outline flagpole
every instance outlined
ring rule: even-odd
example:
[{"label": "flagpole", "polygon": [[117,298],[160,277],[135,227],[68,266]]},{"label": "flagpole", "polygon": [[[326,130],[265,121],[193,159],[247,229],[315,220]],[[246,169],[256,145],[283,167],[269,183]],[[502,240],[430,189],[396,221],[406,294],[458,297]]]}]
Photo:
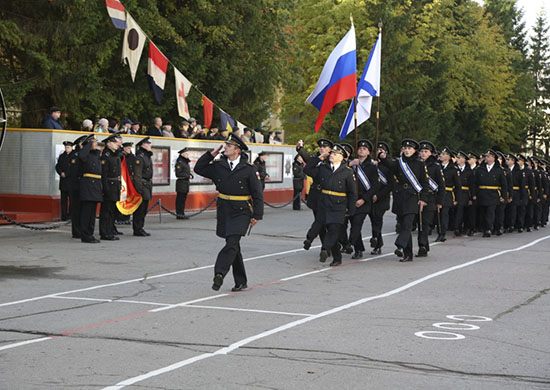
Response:
[{"label": "flagpole", "polygon": [[[378,90],[377,103],[376,126],[376,130],[375,141],[374,150],[376,151],[377,149],[378,144],[379,140],[379,127],[380,107],[380,93]],[[382,31],[382,27],[383,25],[381,20],[378,25],[379,29],[379,35],[381,38]],[[378,160],[378,157],[377,152],[375,152],[375,160]],[[382,48],[380,46],[380,54]]]}]

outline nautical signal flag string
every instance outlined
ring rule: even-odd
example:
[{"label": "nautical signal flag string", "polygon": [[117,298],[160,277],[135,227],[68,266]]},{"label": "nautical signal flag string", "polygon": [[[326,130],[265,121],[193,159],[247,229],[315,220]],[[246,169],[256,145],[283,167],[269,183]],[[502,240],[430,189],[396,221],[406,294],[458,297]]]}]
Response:
[{"label": "nautical signal flag string", "polygon": [[122,54],[122,62],[129,65],[132,81],[135,81],[135,77],[146,39],[149,40],[149,47],[148,70],[147,75],[151,89],[152,89],[156,100],[160,105],[164,89],[168,64],[171,64],[174,68],[176,87],[176,96],[178,108],[178,115],[183,118],[190,119],[190,115],[187,103],[187,97],[192,87],[202,95],[202,103],[204,107],[204,123],[208,129],[212,125],[213,106],[216,105],[220,111],[220,115],[222,112],[231,119],[225,122],[242,129],[246,126],[235,120],[224,111],[220,106],[216,104],[203,93],[182,74],[173,63],[164,55],[135,21],[119,0],[105,0],[107,11],[114,26],[118,29],[125,29],[124,36]]}]

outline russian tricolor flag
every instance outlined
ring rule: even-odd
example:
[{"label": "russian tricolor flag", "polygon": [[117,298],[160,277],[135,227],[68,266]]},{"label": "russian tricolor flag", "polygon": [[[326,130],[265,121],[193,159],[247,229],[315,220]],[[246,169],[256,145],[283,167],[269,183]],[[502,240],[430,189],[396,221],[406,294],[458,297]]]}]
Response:
[{"label": "russian tricolor flag", "polygon": [[166,77],[167,68],[168,64],[168,60],[160,51],[154,44],[152,41],[149,41],[148,75],[148,77],[150,86],[154,93],[156,99],[159,104],[161,103]]},{"label": "russian tricolor flag", "polygon": [[113,24],[116,28],[121,29],[127,29],[126,19],[125,8],[119,0],[105,0],[108,13],[111,18]]},{"label": "russian tricolor flag", "polygon": [[318,132],[325,116],[336,104],[345,100],[355,97],[357,85],[356,74],[356,42],[353,24],[349,31],[332,52],[329,57],[322,71],[318,82],[314,90],[305,101],[313,105],[320,111],[315,126],[316,132]]}]

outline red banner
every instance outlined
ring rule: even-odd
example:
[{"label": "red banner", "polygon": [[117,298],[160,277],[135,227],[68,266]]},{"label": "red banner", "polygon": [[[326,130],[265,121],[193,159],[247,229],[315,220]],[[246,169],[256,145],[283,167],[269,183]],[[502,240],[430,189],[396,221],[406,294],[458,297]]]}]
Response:
[{"label": "red banner", "polygon": [[123,158],[121,165],[121,188],[120,201],[117,202],[117,207],[120,212],[125,215],[132,215],[142,202],[142,196],[136,191],[129,174],[126,162],[126,158]]},{"label": "red banner", "polygon": [[213,113],[213,102],[203,95],[202,99],[203,103],[204,111],[204,126],[208,129],[210,129],[211,123],[212,125]]}]

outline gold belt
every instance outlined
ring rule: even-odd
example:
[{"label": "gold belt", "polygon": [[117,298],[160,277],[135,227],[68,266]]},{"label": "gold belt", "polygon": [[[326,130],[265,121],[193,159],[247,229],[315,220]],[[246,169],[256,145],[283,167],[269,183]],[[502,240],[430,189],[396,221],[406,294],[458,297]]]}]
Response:
[{"label": "gold belt", "polygon": [[249,195],[227,195],[220,193],[219,192],[218,197],[225,200],[242,201],[246,201],[251,199],[251,196]]},{"label": "gold belt", "polygon": [[461,186],[462,190],[469,190],[471,189],[467,186],[462,186],[462,188]]},{"label": "gold belt", "polygon": [[448,191],[453,191],[455,187],[454,186],[452,187],[445,187],[445,190]]},{"label": "gold belt", "polygon": [[88,173],[84,173],[83,176],[84,177],[88,177],[92,178],[101,179],[102,176],[97,174]]},{"label": "gold belt", "polygon": [[513,190],[520,190],[520,187],[518,186],[513,186]]},{"label": "gold belt", "polygon": [[323,193],[329,195],[344,197],[348,195],[345,193],[331,191],[323,189],[322,192]]},{"label": "gold belt", "polygon": [[494,190],[499,190],[502,188],[498,186],[479,186],[479,189]]}]

